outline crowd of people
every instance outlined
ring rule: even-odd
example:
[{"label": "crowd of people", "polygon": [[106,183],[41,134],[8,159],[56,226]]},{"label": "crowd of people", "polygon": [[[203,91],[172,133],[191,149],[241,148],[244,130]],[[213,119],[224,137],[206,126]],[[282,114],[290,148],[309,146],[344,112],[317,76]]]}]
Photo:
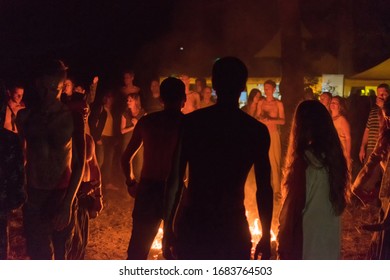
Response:
[{"label": "crowd of people", "polygon": [[[29,102],[25,102],[23,83],[7,83],[2,91],[0,117],[0,152],[2,156],[0,175],[0,259],[7,259],[8,243],[7,219],[10,211],[23,206],[23,223],[28,254],[31,259],[84,259],[88,241],[88,220],[98,217],[104,206],[104,192],[126,186],[129,194],[135,199],[132,215],[133,222],[128,249],[128,259],[146,259],[160,225],[164,221],[163,255],[167,259],[271,259],[271,231],[277,237],[279,259],[341,259],[341,216],[351,196],[362,205],[373,202],[380,204],[379,223],[363,225],[362,229],[375,232],[369,258],[390,259],[388,157],[390,101],[388,84],[378,85],[375,103],[371,105],[368,97],[352,94],[347,99],[324,92],[317,97],[304,91],[292,120],[286,119],[283,102],[275,97],[276,83],[271,80],[264,81],[264,94],[257,87],[249,92],[247,105],[239,109],[238,99],[246,87],[248,73],[245,65],[238,58],[226,57],[216,61],[212,70],[212,87],[202,78],[197,78],[193,86],[188,74],[165,79],[161,84],[158,78],[151,80],[149,89],[144,90],[135,84],[135,72],[129,68],[122,72],[122,84],[112,88],[99,88],[99,78],[95,76],[88,86],[78,82],[61,60],[48,60],[38,66],[32,92],[26,92]],[[244,187],[249,172],[253,166],[256,185],[256,203],[262,227],[262,236],[252,257],[252,243],[244,205]],[[287,154],[283,157],[282,127],[291,123]]]}]

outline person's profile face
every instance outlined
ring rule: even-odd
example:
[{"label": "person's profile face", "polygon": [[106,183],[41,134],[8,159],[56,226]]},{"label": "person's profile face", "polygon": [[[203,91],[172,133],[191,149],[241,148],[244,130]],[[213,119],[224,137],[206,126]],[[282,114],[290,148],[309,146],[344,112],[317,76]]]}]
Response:
[{"label": "person's profile face", "polygon": [[134,107],[136,102],[135,99],[129,96],[127,99],[127,104],[129,109],[130,108]]},{"label": "person's profile face", "polygon": [[11,92],[10,96],[11,100],[16,103],[19,104],[21,103],[24,93],[24,89],[22,88],[16,88]]},{"label": "person's profile face", "polygon": [[322,94],[322,96],[321,94],[319,100],[325,107],[329,107],[331,101],[330,97],[326,94]]}]

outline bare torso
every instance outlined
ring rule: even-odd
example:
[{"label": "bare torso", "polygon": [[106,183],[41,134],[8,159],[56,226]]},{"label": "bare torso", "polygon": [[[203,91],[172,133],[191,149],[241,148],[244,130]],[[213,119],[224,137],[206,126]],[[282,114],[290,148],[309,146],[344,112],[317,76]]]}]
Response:
[{"label": "bare torso", "polygon": [[282,105],[280,101],[275,99],[269,100],[264,99],[266,100],[260,100],[257,107],[257,113],[259,117],[259,120],[263,122],[267,127],[270,133],[278,130],[278,125],[271,120],[276,120],[280,118],[284,118],[284,111],[283,113],[283,117],[281,116],[281,112],[282,113],[280,109]]},{"label": "bare torso", "polygon": [[58,104],[51,112],[44,112],[36,110],[23,110],[19,112],[18,121],[21,125],[22,132],[22,136],[26,141],[26,157],[27,163],[26,167],[27,181],[29,187],[48,190],[68,188],[71,172],[72,146],[73,121],[72,114],[62,104]]}]

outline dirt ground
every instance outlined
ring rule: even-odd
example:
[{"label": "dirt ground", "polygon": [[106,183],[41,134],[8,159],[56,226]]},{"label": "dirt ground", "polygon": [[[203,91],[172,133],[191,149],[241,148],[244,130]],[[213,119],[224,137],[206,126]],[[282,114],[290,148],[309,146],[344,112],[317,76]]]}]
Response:
[{"label": "dirt ground", "polygon": [[[124,186],[119,186],[108,189],[104,189],[104,208],[102,212],[96,219],[90,220],[90,237],[85,259],[94,260],[121,260],[126,259],[126,252],[132,225],[131,213],[133,207],[134,199],[128,195]],[[370,233],[358,230],[360,224],[374,222],[377,216],[378,208],[374,206],[369,206],[364,209],[357,209],[349,205],[343,215],[342,250],[342,258],[347,260],[364,259],[370,243],[371,235]],[[25,250],[25,241],[23,236],[22,219],[21,211],[17,210],[12,213],[10,220],[10,259],[16,260],[19,259],[28,259]],[[250,225],[254,224],[256,210],[253,210],[254,204],[254,190],[251,186],[253,185],[249,177],[247,182],[246,193],[246,206],[249,210],[248,214],[248,218]],[[152,249],[149,255],[149,259],[163,259],[160,249]]]}]

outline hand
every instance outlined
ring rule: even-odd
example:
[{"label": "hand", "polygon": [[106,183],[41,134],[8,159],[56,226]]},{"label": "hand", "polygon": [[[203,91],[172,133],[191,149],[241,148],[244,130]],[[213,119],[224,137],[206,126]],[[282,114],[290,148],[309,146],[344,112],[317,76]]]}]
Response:
[{"label": "hand", "polygon": [[93,209],[99,214],[102,211],[103,207],[103,201],[101,197],[100,198],[96,198],[94,201]]},{"label": "hand", "polygon": [[72,209],[71,205],[63,205],[59,210],[53,221],[55,229],[58,231],[60,231],[64,229],[65,227],[69,225],[70,221],[71,221]]},{"label": "hand", "polygon": [[176,259],[173,252],[173,233],[170,232],[166,230],[164,230],[164,233],[162,241],[162,249],[163,257],[167,260],[174,260]]},{"label": "hand", "polygon": [[96,75],[93,79],[92,83],[95,84],[97,84],[99,80],[99,77],[97,76]]},{"label": "hand", "polygon": [[359,156],[359,160],[360,158],[361,163],[364,163],[365,155],[365,149],[360,149]]},{"label": "hand", "polygon": [[134,126],[137,124],[138,120],[137,118],[132,118],[131,121]]},{"label": "hand", "polygon": [[89,218],[92,219],[96,218],[102,210],[103,208],[103,203],[102,198],[97,198],[94,200],[93,209],[94,210],[89,210]]},{"label": "hand", "polygon": [[261,255],[261,260],[269,260],[271,256],[271,244],[270,235],[269,237],[265,237],[263,236],[258,243],[255,250],[254,256],[254,260],[258,260],[259,255]]},{"label": "hand", "polygon": [[137,191],[138,187],[138,182],[137,184],[136,180],[132,179],[131,180],[127,180],[126,183],[128,192],[131,197],[135,198],[136,196]]}]

